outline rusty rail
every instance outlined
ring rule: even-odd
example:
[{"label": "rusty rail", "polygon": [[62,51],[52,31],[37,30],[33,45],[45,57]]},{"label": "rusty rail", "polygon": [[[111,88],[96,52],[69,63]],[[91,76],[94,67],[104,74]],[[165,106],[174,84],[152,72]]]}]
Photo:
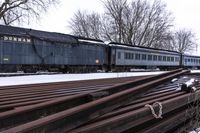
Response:
[{"label": "rusty rail", "polygon": [[[110,93],[113,94],[114,92],[120,91],[121,87],[125,88],[124,89],[128,88],[126,85],[127,83],[122,83],[124,84],[115,85],[114,87],[108,88],[105,89],[100,92],[96,92],[88,94],[79,95],[72,97],[63,97],[63,98],[48,102],[46,99],[47,103],[43,98],[42,102],[45,102],[40,104],[34,105],[28,107],[24,107],[17,109],[5,112],[0,114],[0,129],[3,127],[10,127],[10,125],[17,125],[12,122],[10,122],[10,118],[11,120],[15,120],[14,122],[19,124],[27,122],[29,120],[30,121],[37,119],[38,119],[42,116],[46,116],[63,110],[89,102],[95,99],[99,96],[98,94],[105,91]],[[144,77],[135,80],[133,81],[128,81],[128,85],[129,84],[133,86],[135,86],[141,84],[146,81],[155,79],[161,77],[161,75],[156,76]],[[10,105],[4,105],[6,106],[1,106],[0,109],[4,110],[8,109],[12,109],[12,106],[14,105],[8,106]],[[27,105],[31,104],[32,102],[36,102],[38,101],[33,101],[29,103],[25,103]],[[181,71],[182,70],[178,70],[170,72],[169,73],[169,74],[177,71]],[[29,114],[29,116],[25,115],[23,114]],[[167,74],[161,74],[165,76]],[[21,105],[24,103],[20,103],[18,103]],[[106,95],[108,94],[107,92]],[[28,119],[27,121],[26,118]]]},{"label": "rusty rail", "polygon": [[[179,76],[188,72],[188,71],[177,70],[168,73],[162,74],[158,76],[147,78],[140,82],[130,82],[123,85],[116,86],[108,89],[106,91],[113,95],[104,97],[94,101],[91,101],[87,103],[62,111],[34,121],[9,129],[3,132],[28,132],[43,131],[50,132],[54,131],[61,132],[65,132],[77,127],[89,121],[113,110],[121,106],[126,104],[135,99],[141,96],[146,91],[152,88],[156,85],[160,84],[173,78]],[[137,85],[134,87],[130,86],[132,85]],[[95,94],[93,93],[94,94],[90,94],[90,96]]]},{"label": "rusty rail", "polygon": [[[152,114],[149,108],[147,108],[145,107],[140,109],[126,112],[126,113],[107,119],[100,121],[96,123],[92,123],[92,124],[82,128],[74,130],[74,131],[71,132],[83,132],[81,133],[88,132],[94,132],[95,130],[95,133],[102,132],[122,132],[129,129],[140,125],[148,121],[155,119]],[[200,98],[200,89],[198,92],[194,93],[185,94],[178,97],[173,98],[162,102],[163,111],[163,115],[168,113],[171,112],[173,113],[174,110],[182,107],[187,105],[188,104],[193,102]],[[153,107],[158,110],[158,106]]]}]

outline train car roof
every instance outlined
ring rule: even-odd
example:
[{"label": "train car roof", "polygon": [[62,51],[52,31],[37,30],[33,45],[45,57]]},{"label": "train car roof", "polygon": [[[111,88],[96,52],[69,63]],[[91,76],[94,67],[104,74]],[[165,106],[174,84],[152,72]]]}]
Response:
[{"label": "train car roof", "polygon": [[9,26],[0,25],[0,34],[5,35],[22,36],[32,37],[42,40],[50,41],[61,42],[66,42],[77,43],[77,40],[70,35],[58,33],[52,32],[41,31],[37,30],[22,28],[17,27]]},{"label": "train car roof", "polygon": [[32,29],[23,28],[10,26],[0,25],[0,34],[3,35],[23,36],[29,37],[33,37],[41,40],[57,42],[72,43],[77,43],[81,42],[97,44],[104,44],[103,41],[96,39],[85,38],[83,37],[60,33],[54,32],[41,31]]},{"label": "train car roof", "polygon": [[184,55],[185,57],[198,58],[200,58],[200,56],[191,55],[185,54]]},{"label": "train car roof", "polygon": [[145,49],[148,50],[154,50],[159,51],[157,50],[168,52],[172,53],[171,52],[173,53],[180,54],[179,52],[170,50],[167,50],[155,48],[147,47],[134,45],[126,44],[114,42],[110,42],[109,45],[118,47],[131,48]]},{"label": "train car roof", "polygon": [[89,43],[94,44],[100,45],[98,44],[107,45],[101,40],[97,39],[87,38],[80,36],[73,36],[81,43],[88,43],[91,44]]}]

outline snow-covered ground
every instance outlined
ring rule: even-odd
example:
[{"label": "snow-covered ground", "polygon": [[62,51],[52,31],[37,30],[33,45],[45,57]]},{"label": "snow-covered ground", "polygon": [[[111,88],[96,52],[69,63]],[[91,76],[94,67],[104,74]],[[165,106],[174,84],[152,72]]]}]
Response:
[{"label": "snow-covered ground", "polygon": [[200,73],[200,70],[191,70],[191,73]]},{"label": "snow-covered ground", "polygon": [[[46,75],[36,75],[22,76],[4,77],[0,77],[0,86],[18,85],[25,84],[30,84],[43,83],[54,82],[71,81],[83,80],[94,79],[111,78],[123,77],[138,76],[154,75],[163,73],[165,72],[159,71],[155,72],[133,72],[115,73],[98,73],[80,74],[64,74]],[[200,70],[192,70],[193,73],[200,73]]]},{"label": "snow-covered ground", "polygon": [[123,77],[138,76],[154,75],[163,73],[165,72],[126,72],[124,73],[98,73],[80,74],[64,74],[46,75],[39,75],[23,76],[5,77],[0,77],[0,86],[18,85],[23,84],[27,84],[44,83],[52,82],[67,81],[72,81],[81,80],[94,79],[111,78]]}]

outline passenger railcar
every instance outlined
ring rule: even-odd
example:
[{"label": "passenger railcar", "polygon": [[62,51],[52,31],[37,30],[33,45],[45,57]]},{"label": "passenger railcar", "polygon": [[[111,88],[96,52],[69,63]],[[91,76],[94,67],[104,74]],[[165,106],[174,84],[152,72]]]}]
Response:
[{"label": "passenger railcar", "polygon": [[182,63],[183,61],[183,66],[189,68],[193,68],[198,69],[196,68],[200,69],[200,57],[198,56],[184,55],[183,54],[183,59]]},{"label": "passenger railcar", "polygon": [[164,69],[175,68],[179,67],[180,63],[180,53],[173,51],[164,50],[151,48],[142,47],[125,44],[115,43],[113,42],[109,44],[111,47],[111,63],[112,69],[120,70],[124,69],[129,70],[132,68],[138,68],[136,67],[143,68],[157,68]]}]

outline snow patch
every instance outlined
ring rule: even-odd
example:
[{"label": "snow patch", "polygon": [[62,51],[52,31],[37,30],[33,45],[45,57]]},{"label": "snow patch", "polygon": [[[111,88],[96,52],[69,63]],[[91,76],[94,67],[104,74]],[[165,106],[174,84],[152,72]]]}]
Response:
[{"label": "snow patch", "polygon": [[69,81],[86,80],[95,79],[112,78],[124,77],[137,76],[155,75],[160,74],[165,72],[125,72],[123,73],[99,73],[75,74],[64,74],[46,75],[38,75],[24,76],[6,77],[0,77],[0,86],[20,85],[25,84],[34,84],[41,83],[58,82]]}]

